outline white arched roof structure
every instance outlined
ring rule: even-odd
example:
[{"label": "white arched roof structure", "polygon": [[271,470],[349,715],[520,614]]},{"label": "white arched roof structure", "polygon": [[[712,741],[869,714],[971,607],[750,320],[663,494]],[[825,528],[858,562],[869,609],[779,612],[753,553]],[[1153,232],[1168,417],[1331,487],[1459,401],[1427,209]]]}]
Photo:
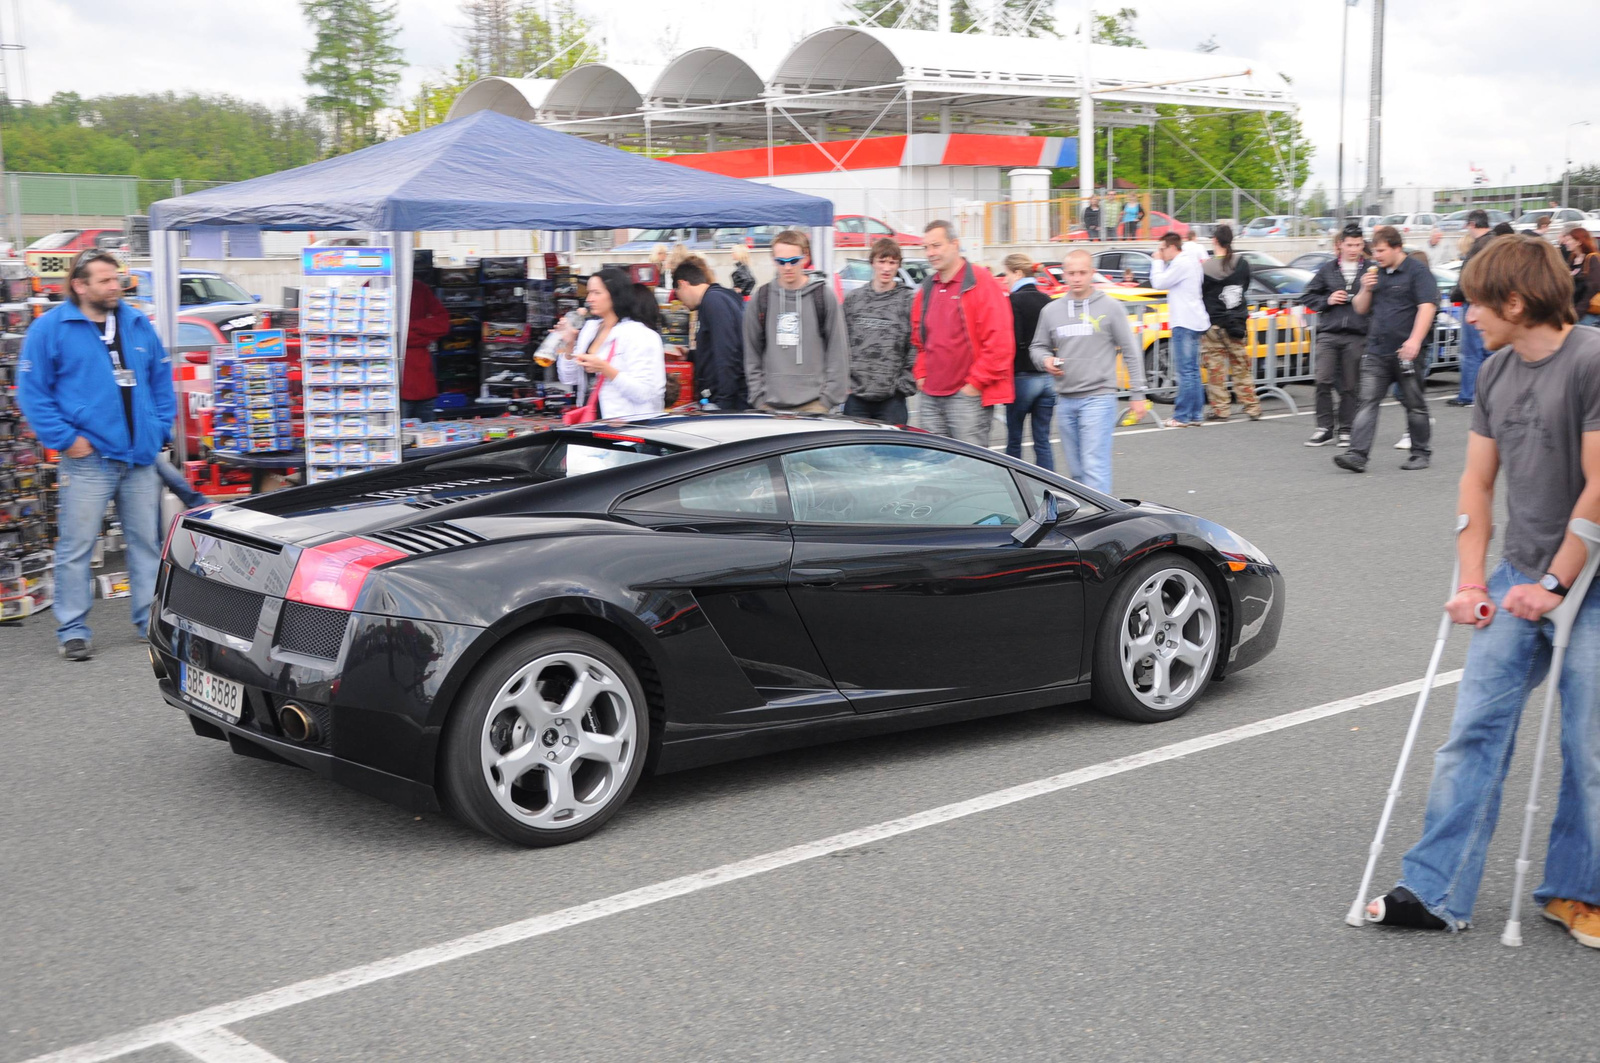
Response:
[{"label": "white arched roof structure", "polygon": [[753,100],[762,95],[773,64],[763,63],[759,69],[741,56],[718,47],[698,47],[679,54],[668,63],[649,91],[647,97],[654,106],[688,106]]},{"label": "white arched roof structure", "polygon": [[646,94],[661,72],[661,68],[614,63],[593,62],[580,65],[567,72],[552,86],[541,107],[541,117],[572,118],[627,114],[641,110]]},{"label": "white arched roof structure", "polygon": [[446,121],[484,110],[490,110],[528,121],[534,121],[552,87],[558,82],[554,79],[488,77],[474,83],[457,96],[446,117]]},{"label": "white arched roof structure", "polygon": [[[1073,106],[1085,88],[1082,48],[1060,39],[833,25],[808,35],[785,52],[752,55],[708,42],[679,52],[661,67],[644,67],[597,61],[578,66],[557,80],[490,78],[468,87],[451,111],[451,117],[486,108],[616,143],[690,152],[875,134],[968,131],[1025,134],[1074,124]],[[1096,125],[1146,127],[1155,121],[1154,104],[1180,104],[1215,111],[1282,111],[1296,107],[1289,85],[1274,71],[1241,57],[1095,45],[1090,52],[1090,70]]]}]

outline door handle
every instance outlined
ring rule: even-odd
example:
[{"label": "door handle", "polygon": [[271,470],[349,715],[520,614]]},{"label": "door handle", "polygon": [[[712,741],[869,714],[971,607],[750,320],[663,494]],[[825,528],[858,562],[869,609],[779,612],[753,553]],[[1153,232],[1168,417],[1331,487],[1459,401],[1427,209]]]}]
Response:
[{"label": "door handle", "polygon": [[842,569],[832,568],[796,568],[792,570],[792,575],[801,585],[821,587],[834,585],[840,581],[844,574]]}]

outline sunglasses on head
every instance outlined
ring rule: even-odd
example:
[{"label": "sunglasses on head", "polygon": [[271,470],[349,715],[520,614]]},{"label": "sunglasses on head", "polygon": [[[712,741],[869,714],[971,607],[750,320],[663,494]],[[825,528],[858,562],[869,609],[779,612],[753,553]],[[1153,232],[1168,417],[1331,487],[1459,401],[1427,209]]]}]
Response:
[{"label": "sunglasses on head", "polygon": [[775,264],[782,266],[791,266],[799,264],[804,261],[804,256],[794,256],[792,257],[774,257],[773,260]]}]

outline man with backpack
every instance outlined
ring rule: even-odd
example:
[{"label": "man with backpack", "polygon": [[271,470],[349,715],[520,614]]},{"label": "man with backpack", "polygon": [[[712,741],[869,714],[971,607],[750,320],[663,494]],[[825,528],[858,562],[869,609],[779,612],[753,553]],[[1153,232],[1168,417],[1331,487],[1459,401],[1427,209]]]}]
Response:
[{"label": "man with backpack", "polygon": [[773,238],[772,252],[777,278],[757,289],[746,307],[743,322],[744,365],[749,404],[753,409],[797,413],[828,413],[844,402],[848,388],[849,353],[847,332],[839,306],[824,277],[807,273],[811,249],[808,235],[788,229]]}]

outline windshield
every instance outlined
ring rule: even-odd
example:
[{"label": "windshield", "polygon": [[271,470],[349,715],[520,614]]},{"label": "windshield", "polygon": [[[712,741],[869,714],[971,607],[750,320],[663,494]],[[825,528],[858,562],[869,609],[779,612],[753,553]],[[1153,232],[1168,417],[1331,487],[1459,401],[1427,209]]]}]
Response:
[{"label": "windshield", "polygon": [[1276,224],[1276,219],[1269,217],[1260,217],[1250,221],[1246,228],[1267,228]]},{"label": "windshield", "polygon": [[37,250],[61,248],[71,244],[80,234],[80,230],[68,230],[52,234],[41,238],[29,246],[29,250]]},{"label": "windshield", "polygon": [[233,282],[221,276],[185,276],[180,278],[180,305],[189,306],[228,302],[250,303],[254,298]]},{"label": "windshield", "polygon": [[1407,223],[1408,214],[1401,214],[1393,214],[1385,217],[1380,220],[1379,224],[1393,226]]}]

